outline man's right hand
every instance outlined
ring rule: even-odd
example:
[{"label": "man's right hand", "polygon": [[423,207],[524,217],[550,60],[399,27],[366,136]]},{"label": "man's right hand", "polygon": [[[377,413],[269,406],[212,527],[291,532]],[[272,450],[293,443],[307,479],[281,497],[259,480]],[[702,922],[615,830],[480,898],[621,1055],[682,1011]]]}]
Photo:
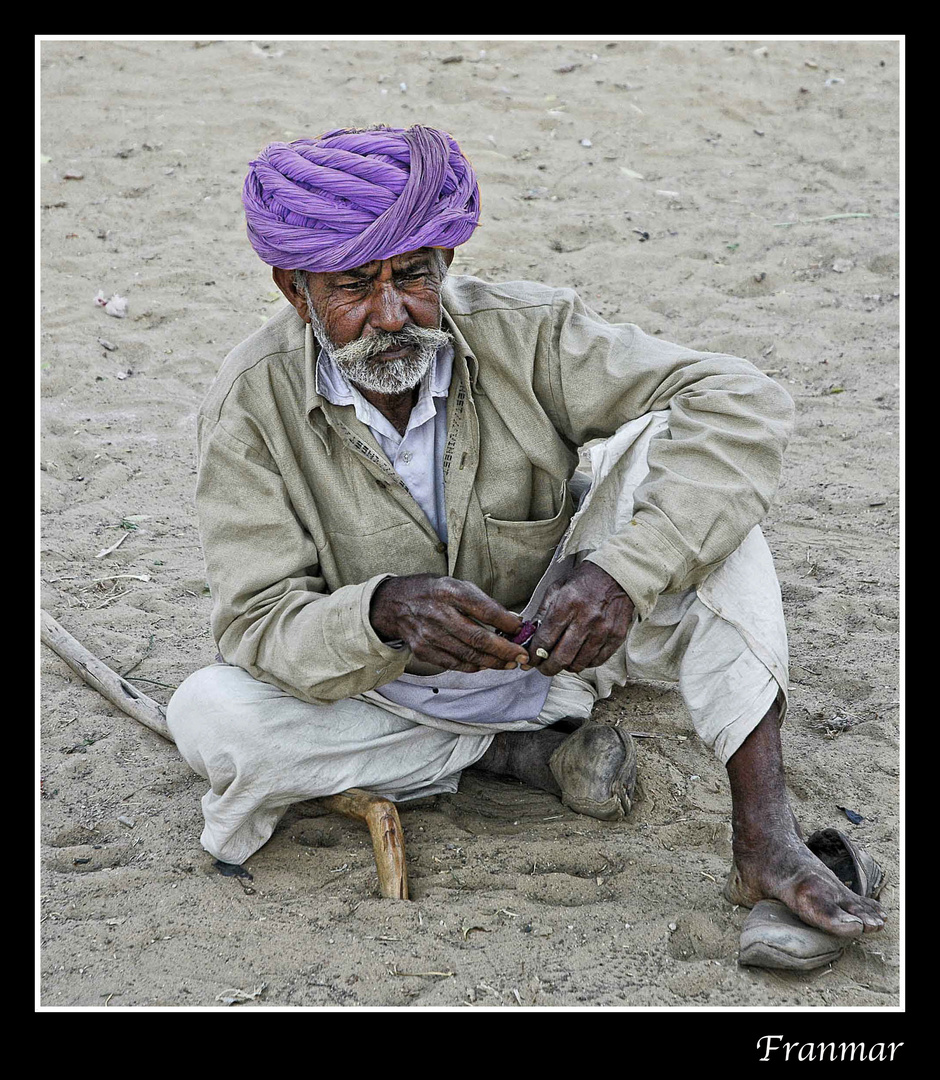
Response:
[{"label": "man's right hand", "polygon": [[450,577],[422,574],[386,578],[373,592],[370,609],[370,621],[378,636],[385,641],[400,639],[410,648],[416,659],[449,670],[475,672],[485,669],[508,669],[530,661],[526,651],[487,627],[491,626],[512,636],[521,627],[521,619],[497,603],[472,583]]}]

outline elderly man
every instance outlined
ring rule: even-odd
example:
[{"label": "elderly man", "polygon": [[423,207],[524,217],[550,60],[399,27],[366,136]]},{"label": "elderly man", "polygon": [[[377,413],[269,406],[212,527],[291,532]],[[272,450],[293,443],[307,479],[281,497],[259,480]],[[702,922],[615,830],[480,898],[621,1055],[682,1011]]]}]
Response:
[{"label": "elderly man", "polygon": [[[697,731],[726,764],[732,797],[734,863],[726,895],[742,904],[777,897],[806,923],[847,938],[883,926],[880,905],[850,891],[805,845],[785,795],[779,729],[786,707],[786,641],[776,577],[757,524],[772,501],[791,424],[793,406],[786,392],[745,360],[682,348],[599,318],[570,290],[517,281],[499,285],[446,274],[455,252],[479,223],[479,196],[473,170],[449,134],[419,126],[332,131],[319,138],[272,144],[253,161],[243,190],[249,238],[290,304],[228,356],[199,413],[198,507],[220,662],[192,674],[169,703],[168,724],[186,761],[209,781],[202,844],[221,861],[240,864],[268,840],[289,804],[359,786],[397,801],[456,789],[462,770],[472,766],[553,792],[575,811],[617,821],[631,809],[636,754],[626,731],[589,720],[593,703],[631,676],[676,680]],[[594,536],[575,550],[570,539],[576,526]],[[578,470],[580,447],[594,442],[588,467]]]}]

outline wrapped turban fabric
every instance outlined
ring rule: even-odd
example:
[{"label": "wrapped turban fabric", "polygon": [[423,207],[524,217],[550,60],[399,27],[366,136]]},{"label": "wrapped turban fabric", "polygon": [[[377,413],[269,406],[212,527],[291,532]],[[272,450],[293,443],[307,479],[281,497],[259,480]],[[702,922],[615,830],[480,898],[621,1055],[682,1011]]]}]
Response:
[{"label": "wrapped turban fabric", "polygon": [[339,272],[426,246],[453,248],[469,239],[479,220],[479,191],[474,171],[450,134],[416,124],[411,129],[333,130],[318,138],[270,144],[251,162],[243,190],[249,240],[260,259],[272,266],[316,272]]}]

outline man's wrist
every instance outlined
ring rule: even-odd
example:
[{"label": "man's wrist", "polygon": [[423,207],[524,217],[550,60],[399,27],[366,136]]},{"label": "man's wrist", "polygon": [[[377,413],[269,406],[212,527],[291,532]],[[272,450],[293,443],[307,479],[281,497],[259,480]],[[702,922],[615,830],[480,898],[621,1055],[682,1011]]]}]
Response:
[{"label": "man's wrist", "polygon": [[400,647],[400,639],[395,638],[393,633],[388,632],[389,628],[385,625],[384,596],[390,581],[395,577],[392,575],[379,582],[375,588],[370,599],[369,612],[369,620],[373,630],[382,643],[394,647]]},{"label": "man's wrist", "polygon": [[401,637],[400,598],[409,578],[393,574],[385,574],[374,587],[369,598],[368,619],[372,631],[383,646],[398,650],[407,647],[407,643]]},{"label": "man's wrist", "polygon": [[[605,567],[600,565],[588,556],[579,564],[579,568],[584,568],[585,573],[600,572],[595,575],[599,580],[603,580],[600,575],[607,579],[605,583],[607,586],[608,598],[624,597],[629,603],[635,612],[636,603],[626,586]],[[590,566],[590,570],[585,569]]]}]

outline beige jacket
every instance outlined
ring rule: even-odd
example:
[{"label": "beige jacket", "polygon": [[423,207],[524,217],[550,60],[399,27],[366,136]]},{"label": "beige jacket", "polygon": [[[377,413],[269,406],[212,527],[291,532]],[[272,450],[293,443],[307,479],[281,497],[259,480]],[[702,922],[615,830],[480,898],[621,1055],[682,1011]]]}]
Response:
[{"label": "beige jacket", "polygon": [[224,659],[304,700],[321,703],[352,696],[398,678],[412,659],[410,651],[385,646],[372,630],[368,611],[373,590],[386,576],[428,572],[470,580],[511,610],[522,610],[574,512],[568,482],[578,462],[578,447],[649,411],[669,410],[669,431],[652,442],[648,477],[637,491],[631,527],[588,556],[620,582],[645,618],[661,593],[682,591],[701,581],[739,545],[772,503],[794,410],[788,393],[744,359],[695,351],[648,336],[633,324],[609,324],[587,308],[573,291],[527,282],[492,284],[468,277],[450,277],[444,290],[444,324],[456,341],[444,468],[449,544],[443,544],[351,406],[334,406],[315,393],[315,351],[298,315],[289,305],[228,355],[199,412],[197,509],[213,603],[212,630]]}]

